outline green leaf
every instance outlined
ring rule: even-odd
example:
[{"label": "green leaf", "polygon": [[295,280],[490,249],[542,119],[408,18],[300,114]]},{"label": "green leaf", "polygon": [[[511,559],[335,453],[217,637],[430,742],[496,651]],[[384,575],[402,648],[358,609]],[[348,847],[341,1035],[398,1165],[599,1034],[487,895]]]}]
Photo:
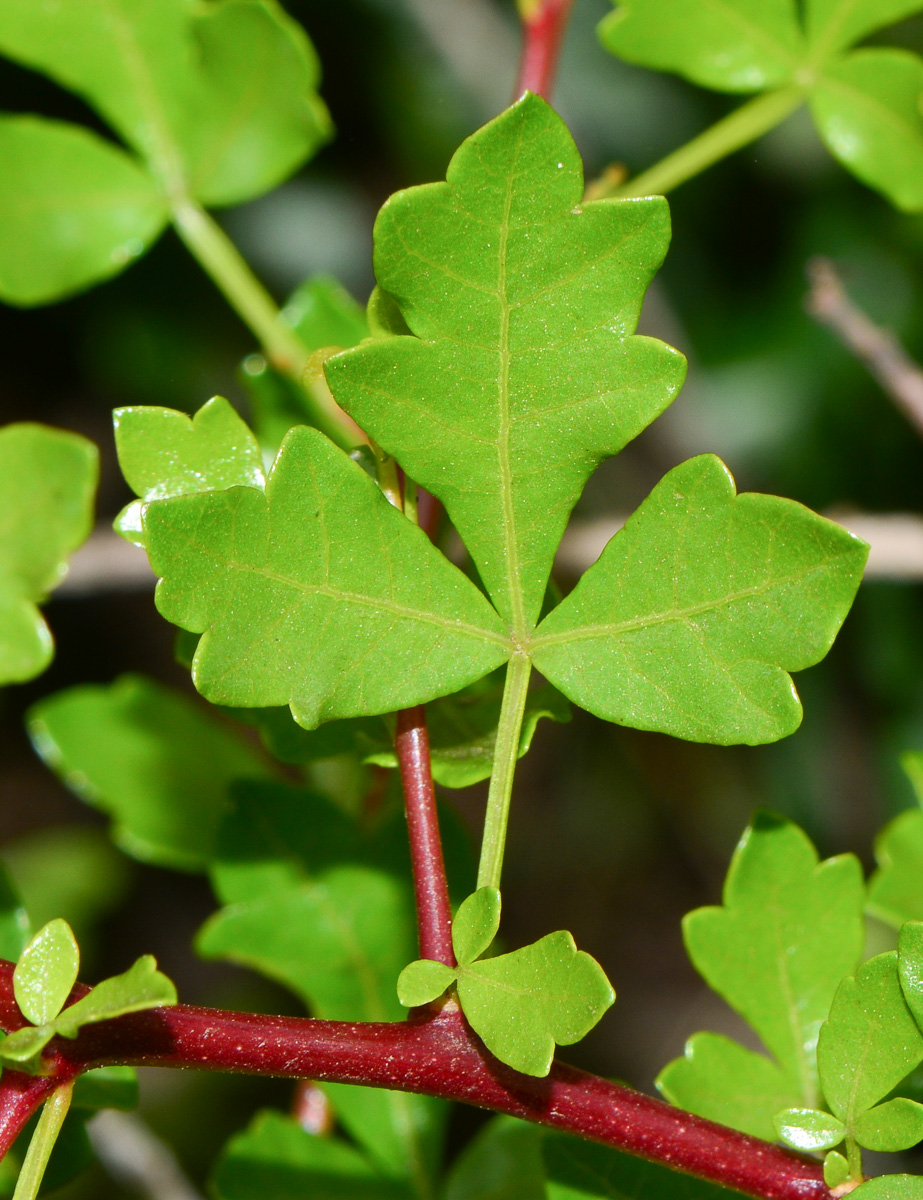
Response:
[{"label": "green leaf", "polygon": [[754,493],[736,494],[733,479],[719,458],[704,454],[673,469],[610,542],[570,595],[546,618],[531,641],[533,662],[569,699],[610,721],[699,741],[756,744],[777,740],[797,729],[803,712],[788,674],[817,663],[829,649],[859,585],[868,550],[858,538],[793,501]]},{"label": "green leaf", "polygon": [[442,499],[500,613],[525,637],[539,613],[556,549],[571,509],[594,468],[640,433],[674,398],[684,377],[684,359],[652,338],[632,337],[645,289],[667,250],[669,214],[663,199],[583,202],[582,169],[575,145],[559,117],[540,99],[529,94],[462,144],[449,166],[447,182],[401,191],[382,208],[375,226],[375,265],[378,282],[397,302],[414,336],[376,339],[327,361],[326,376],[337,401],[413,478]]},{"label": "green leaf", "polygon": [[734,1195],[725,1189],[657,1164],[646,1162],[632,1155],[623,1154],[606,1147],[561,1134],[546,1134],[543,1140],[543,1153],[547,1174],[547,1200],[673,1200],[727,1200]]},{"label": "green leaf", "polygon": [[441,996],[455,979],[457,972],[452,968],[442,963],[425,959],[419,959],[410,963],[402,970],[397,982],[397,993],[401,1004],[406,1007],[415,1007],[427,1004]]},{"label": "green leaf", "polygon": [[816,61],[857,42],[875,30],[887,26],[923,9],[922,0],[807,0],[805,15],[808,38],[813,52],[811,57]]},{"label": "green leaf", "polygon": [[923,1105],[905,1097],[899,1097],[870,1109],[859,1116],[854,1124],[854,1134],[860,1145],[874,1151],[897,1152],[912,1147],[923,1139]]},{"label": "green leaf", "polygon": [[260,446],[250,429],[223,397],[214,397],[192,417],[171,409],[144,406],[116,409],[114,413],[115,438],[120,467],[130,487],[141,499],[126,506],[115,521],[116,530],[128,540],[144,546],[142,518],[145,501],[241,486],[263,490],[265,482]]},{"label": "green leaf", "polygon": [[81,436],[24,422],[0,429],[0,512],[4,513],[0,537],[0,683],[27,681],[42,671],[52,659],[54,642],[36,607],[66,574],[66,559],[85,539],[91,530],[93,501],[98,469],[96,448]]},{"label": "green leaf", "polygon": [[812,1109],[798,1108],[789,1108],[777,1114],[774,1120],[775,1129],[780,1139],[789,1146],[799,1151],[814,1152],[829,1149],[843,1141],[847,1132],[844,1124],[828,1113]]},{"label": "green leaf", "polygon": [[709,984],[753,1027],[779,1065],[779,1077],[751,1061],[747,1069],[745,1051],[738,1051],[739,1070],[748,1070],[762,1088],[750,1104],[742,1093],[732,1106],[723,1090],[736,1058],[714,1039],[704,1043],[700,1061],[698,1039],[692,1065],[670,1064],[661,1077],[667,1098],[701,1115],[770,1137],[774,1134],[765,1124],[773,1115],[764,1107],[776,1086],[786,1097],[778,1107],[817,1107],[820,1103],[815,1052],[819,1030],[828,1015],[838,984],[860,963],[864,940],[862,868],[851,854],[820,862],[806,834],[790,821],[770,813],[758,813],[735,852],[724,887],[723,906],[701,908],[687,915],[683,924],[686,947],[694,966]]},{"label": "green leaf", "polygon": [[838,989],[828,1018],[821,1030],[818,1045],[818,1066],[824,1094],[831,1111],[852,1128],[861,1114],[875,1105],[923,1060],[923,1038],[904,1000],[898,975],[898,954],[892,951],[878,956],[863,964],[852,978],[845,979]]},{"label": "green leaf", "polygon": [[0,158],[5,166],[0,186],[0,220],[5,234],[0,241],[0,298],[9,303],[26,306],[52,302],[118,273],[148,249],[158,237],[168,218],[166,203],[154,179],[129,156],[94,133],[74,125],[31,116],[0,116]]},{"label": "green leaf", "polygon": [[445,1200],[546,1200],[545,1173],[541,1150],[543,1133],[538,1127],[510,1117],[494,1117],[468,1144],[452,1165],[445,1188]]},{"label": "green leaf", "polygon": [[899,936],[899,975],[904,998],[918,1024],[923,1028],[923,921],[908,921],[901,928]]},{"label": "green leaf", "polygon": [[824,1158],[824,1181],[831,1190],[838,1187],[847,1181],[851,1175],[848,1161],[843,1155],[836,1151],[831,1151]]},{"label": "green leaf", "polygon": [[28,943],[21,955],[13,974],[13,984],[16,1001],[24,1016],[35,1026],[50,1024],[57,1016],[76,982],[79,966],[79,950],[72,931],[66,922],[58,918],[43,926]]},{"label": "green leaf", "polygon": [[453,947],[459,966],[467,967],[488,950],[499,928],[501,905],[500,893],[492,887],[481,887],[460,905],[452,924],[452,935]]},{"label": "green leaf", "polygon": [[385,1179],[359,1151],[339,1139],[314,1136],[304,1131],[294,1120],[279,1113],[265,1111],[256,1116],[246,1131],[233,1137],[218,1159],[212,1177],[210,1189],[219,1200],[300,1200],[307,1196],[314,1200],[402,1200],[407,1195],[401,1187]]},{"label": "green leaf", "polygon": [[750,92],[787,83],[806,55],[794,0],[616,0],[616,11],[605,18],[598,29],[604,46],[612,53],[634,63],[654,69],[675,72],[702,86],[728,92]]},{"label": "green leaf", "polygon": [[55,1021],[55,1031],[63,1037],[74,1038],[83,1026],[115,1018],[122,1015],[177,1003],[176,989],[171,980],[157,970],[156,961],[152,955],[143,955],[126,972],[103,980],[84,997],[62,1011]]},{"label": "green leaf", "polygon": [[0,959],[17,962],[30,937],[30,924],[27,912],[10,878],[8,871],[0,864]]},{"label": "green leaf", "polygon": [[269,771],[264,759],[250,744],[190,699],[140,675],[125,675],[110,685],[86,685],[68,689],[32,706],[27,717],[30,735],[39,754],[77,795],[114,818],[113,837],[122,848],[139,859],[183,870],[202,870],[213,857],[218,826],[226,810],[228,785],[237,777],[265,777]]},{"label": "green leaf", "polygon": [[923,92],[923,60],[908,52],[887,47],[857,51],[826,66],[810,93],[810,103],[819,132],[834,156],[865,183],[883,193],[898,208],[912,212],[923,210],[923,117],[920,110],[920,97]]},{"label": "green leaf", "polygon": [[55,1029],[53,1024],[36,1026],[27,1026],[6,1036],[0,1043],[0,1061],[13,1064],[15,1069],[29,1070],[35,1065],[42,1050],[55,1035]]},{"label": "green leaf", "polygon": [[903,1174],[877,1177],[864,1183],[858,1188],[849,1193],[850,1200],[923,1200],[923,1177]]},{"label": "green leaf", "polygon": [[133,1068],[125,1066],[107,1066],[85,1072],[79,1076],[74,1086],[72,1105],[76,1109],[95,1110],[109,1108],[121,1111],[130,1111],[138,1106],[139,1091],[137,1073]]},{"label": "green leaf", "polygon": [[128,142],[143,153],[173,194],[194,189],[207,203],[232,203],[259,194],[292,172],[329,134],[329,118],[315,91],[317,63],[303,33],[272,0],[229,0],[201,9],[182,0],[62,0],[50,9],[27,0],[5,0],[0,16],[0,52],[44,72],[91,103]]},{"label": "green leaf", "polygon": [[581,1040],[614,1002],[615,994],[599,964],[584,951],[578,951],[570,933],[558,930],[519,950],[458,968],[458,994],[465,1016],[490,1051],[506,1064],[524,1073],[541,1077],[549,1073],[556,1044],[569,1045]]},{"label": "green leaf", "polygon": [[316,430],[299,427],[288,434],[271,471],[265,495],[247,487],[150,503],[145,511],[145,534],[152,565],[161,578],[156,601],[163,616],[191,632],[204,632],[194,658],[193,677],[198,689],[213,702],[249,708],[290,704],[296,720],[310,729],[324,720],[388,712],[447,694],[488,673],[508,657],[508,642],[499,619],[475,587],[437,551],[425,534],[389,504],[372,480]]},{"label": "green leaf", "polygon": [[[875,841],[875,855],[879,866],[869,882],[868,911],[874,916],[898,928],[906,921],[923,919],[923,811],[913,809],[902,813],[887,825]],[[923,752],[903,754],[901,763],[913,786],[919,802],[923,805]]]},{"label": "green leaf", "polygon": [[721,1035],[706,1032],[696,1034],[686,1042],[684,1057],[673,1060],[657,1075],[656,1086],[671,1104],[764,1140],[775,1140],[774,1116],[781,1110],[798,1103],[802,1094],[792,1076],[763,1054],[756,1053]]}]

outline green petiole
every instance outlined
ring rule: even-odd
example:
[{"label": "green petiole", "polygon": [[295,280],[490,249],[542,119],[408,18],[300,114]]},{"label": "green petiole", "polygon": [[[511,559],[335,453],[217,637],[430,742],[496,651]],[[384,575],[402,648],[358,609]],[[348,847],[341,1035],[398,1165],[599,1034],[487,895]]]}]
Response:
[{"label": "green petiole", "polygon": [[35,1200],[51,1154],[70,1106],[74,1083],[69,1082],[56,1089],[45,1103],[28,1148],[14,1191],[13,1200]]}]

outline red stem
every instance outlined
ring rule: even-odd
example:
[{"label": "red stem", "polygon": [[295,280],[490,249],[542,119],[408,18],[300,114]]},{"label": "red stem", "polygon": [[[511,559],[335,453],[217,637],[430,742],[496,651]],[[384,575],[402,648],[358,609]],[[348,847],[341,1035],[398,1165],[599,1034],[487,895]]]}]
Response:
[{"label": "red stem", "polygon": [[0,1160],[4,1157],[32,1115],[56,1088],[77,1074],[79,1070],[70,1064],[62,1062],[52,1076],[34,1077],[4,1068],[0,1085]]},{"label": "red stem", "polygon": [[415,894],[420,956],[456,966],[451,937],[451,915],[431,767],[425,712],[422,705],[398,712],[395,745],[404,790]]},{"label": "red stem", "polygon": [[515,93],[517,98],[528,90],[550,101],[559,56],[574,0],[537,0],[528,16],[522,15],[523,42]]},{"label": "red stem", "polygon": [[[548,1079],[526,1077],[497,1062],[484,1048],[454,1006],[423,1020],[390,1024],[342,1022],[236,1013],[181,1005],[134,1014],[84,1028],[76,1040],[54,1039],[47,1063],[51,1076],[34,1081],[6,1072],[0,1085],[0,1130],[20,1124],[54,1086],[79,1071],[111,1063],[214,1070],[361,1084],[438,1096],[513,1115],[587,1138],[739,1191],[761,1200],[832,1200],[819,1163],[681,1111],[629,1089],[556,1062]],[[10,1031],[25,1024],[12,995],[12,964],[0,961],[0,1026]],[[72,1001],[87,991],[78,986]]]}]

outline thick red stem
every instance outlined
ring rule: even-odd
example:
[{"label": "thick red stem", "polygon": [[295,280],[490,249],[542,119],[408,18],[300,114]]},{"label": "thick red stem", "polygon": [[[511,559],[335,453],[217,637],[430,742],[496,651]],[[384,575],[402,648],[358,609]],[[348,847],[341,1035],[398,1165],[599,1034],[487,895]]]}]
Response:
[{"label": "thick red stem", "polygon": [[422,705],[398,712],[395,745],[405,797],[405,807],[410,845],[417,916],[420,956],[454,966],[455,962],[451,938],[451,915],[431,767],[425,712]]},{"label": "thick red stem", "polygon": [[528,90],[550,101],[559,56],[574,0],[537,0],[532,11],[522,17],[523,37],[522,49],[515,93],[518,97]]},{"label": "thick red stem", "polygon": [[[530,1078],[501,1065],[487,1052],[456,1009],[448,1007],[435,1017],[403,1023],[354,1023],[236,1013],[180,1005],[126,1016],[83,1029],[76,1040],[55,1039],[48,1062],[50,1077],[21,1086],[50,1089],[79,1071],[110,1063],[202,1069],[352,1083],[427,1094],[506,1113],[584,1137],[703,1178],[761,1200],[832,1200],[819,1163],[673,1108],[663,1102],[556,1062],[548,1079]],[[25,1024],[12,995],[12,964],[0,961],[0,1027],[10,1031]],[[35,1109],[37,1103],[32,1096],[22,1111]],[[87,991],[81,986],[72,993],[72,1001]]]},{"label": "thick red stem", "polygon": [[30,1118],[55,1089],[79,1072],[72,1065],[62,1062],[51,1076],[35,1077],[5,1069],[0,1080],[0,1160],[4,1157]]}]

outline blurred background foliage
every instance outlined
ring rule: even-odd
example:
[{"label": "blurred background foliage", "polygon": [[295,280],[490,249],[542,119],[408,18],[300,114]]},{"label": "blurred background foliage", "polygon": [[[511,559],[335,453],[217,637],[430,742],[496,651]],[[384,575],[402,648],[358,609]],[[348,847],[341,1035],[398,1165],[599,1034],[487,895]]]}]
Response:
[{"label": "blurred background foliage", "polygon": [[[504,936],[518,945],[562,926],[601,961],[620,995],[615,1009],[570,1059],[644,1088],[693,1031],[704,1028],[748,1036],[693,972],[682,951],[679,918],[693,906],[717,901],[729,854],[755,807],[771,807],[801,822],[824,855],[852,849],[870,866],[873,836],[887,819],[915,802],[897,756],[923,746],[923,590],[911,582],[865,583],[835,649],[823,664],[797,678],[806,713],[801,731],[782,744],[754,749],[698,746],[604,724],[578,711],[570,725],[543,723],[518,776],[505,881]],[[674,244],[646,305],[642,331],[671,341],[690,357],[689,381],[673,409],[592,480],[577,514],[589,518],[630,511],[670,466],[702,450],[722,454],[742,488],[779,492],[823,511],[923,512],[923,444],[863,369],[803,309],[806,261],[819,253],[834,259],[854,300],[923,358],[923,218],[899,213],[832,162],[803,110],[767,137],[671,195]],[[225,227],[279,300],[313,272],[334,274],[363,304],[371,288],[371,227],[377,207],[398,187],[442,177],[456,144],[510,101],[519,51],[512,0],[285,0],[319,49],[336,137],[300,174],[270,195],[221,215]],[[80,805],[35,757],[23,728],[23,712],[36,700],[77,682],[108,682],[124,671],[143,671],[189,692],[188,673],[173,660],[173,632],[156,614],[149,591],[57,598],[48,608],[58,650],[52,669],[32,684],[5,689],[0,743],[2,856],[39,924],[54,914],[71,920],[85,948],[85,979],[121,970],[140,952],[154,952],[188,1002],[298,1012],[294,997],[249,973],[194,958],[190,941],[215,904],[204,880],[133,863],[110,845],[100,815]],[[170,231],[148,256],[114,281],[47,309],[0,311],[0,419],[38,420],[86,434],[102,447],[99,520],[108,522],[130,498],[116,467],[110,416],[113,406],[156,403],[192,412],[217,392],[247,412],[237,365],[255,348],[250,335]],[[577,0],[555,99],[594,177],[613,162],[642,170],[739,103],[613,60],[594,34],[609,0]],[[192,1178],[201,1181],[221,1144],[262,1103],[291,1104],[292,1084],[148,1071],[143,1079],[143,1114],[175,1146]],[[0,60],[0,109],[76,120],[103,131],[92,111],[39,75]],[[70,1197],[125,1196],[96,1168],[65,1191]],[[923,52],[923,17],[889,29],[880,40]],[[474,832],[479,824],[485,792],[483,785],[451,795]],[[477,1124],[477,1114],[458,1112],[454,1145]]]}]

